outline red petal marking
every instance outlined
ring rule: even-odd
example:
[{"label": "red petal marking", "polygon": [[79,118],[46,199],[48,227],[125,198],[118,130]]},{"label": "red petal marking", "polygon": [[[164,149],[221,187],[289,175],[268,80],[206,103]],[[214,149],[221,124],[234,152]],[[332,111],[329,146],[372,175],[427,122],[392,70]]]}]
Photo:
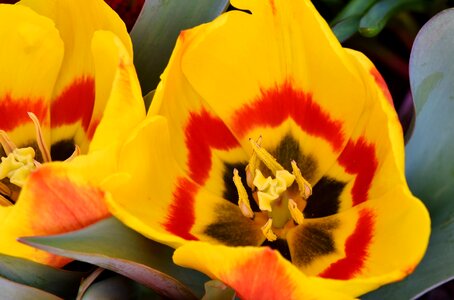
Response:
[{"label": "red petal marking", "polygon": [[267,91],[262,91],[262,95],[254,102],[243,107],[235,112],[232,119],[233,131],[242,137],[251,130],[257,127],[262,126],[276,127],[283,123],[287,118],[291,118],[298,124],[301,129],[309,134],[323,138],[329,142],[334,150],[338,151],[342,148],[344,140],[342,129],[342,122],[331,119],[329,114],[322,109],[317,103],[313,101],[312,95],[294,89],[288,81],[281,86]]},{"label": "red petal marking", "polygon": [[89,140],[93,140],[92,139],[97,128],[101,120],[102,119],[95,119],[90,122],[90,125],[87,132],[87,136]]},{"label": "red petal marking", "polygon": [[44,99],[19,98],[17,99],[13,98],[8,94],[0,97],[0,129],[8,132],[23,124],[28,123],[32,121],[26,112],[33,112],[37,117],[41,124],[43,123],[48,111],[48,106]]},{"label": "red petal marking", "polygon": [[203,185],[207,179],[211,168],[211,149],[228,150],[239,146],[238,142],[224,123],[220,118],[210,115],[207,111],[203,110],[199,113],[191,113],[185,131],[185,140],[187,148],[189,152],[188,165],[190,178],[199,184]]},{"label": "red petal marking", "polygon": [[382,91],[385,97],[392,106],[394,107],[393,100],[388,88],[388,87],[385,81],[379,72],[376,68],[372,68],[370,71],[370,74],[374,77],[375,81]]},{"label": "red petal marking", "polygon": [[90,77],[83,77],[73,81],[55,100],[52,104],[51,109],[51,128],[74,123],[80,121],[83,128],[86,132],[88,130],[92,116],[95,100],[95,85],[94,78]]},{"label": "red petal marking", "polygon": [[375,153],[375,147],[372,145],[367,143],[364,138],[360,137],[356,142],[349,140],[349,141],[338,159],[339,164],[344,167],[346,172],[350,174],[357,174],[352,190],[352,196],[353,206],[357,205],[367,200],[369,190],[377,168],[378,162]]},{"label": "red petal marking", "polygon": [[274,251],[267,247],[263,247],[260,254],[253,257],[247,257],[245,262],[240,262],[235,266],[233,270],[229,270],[223,274],[220,274],[220,279],[234,289],[237,293],[240,299],[292,299],[292,293],[295,288],[292,280],[289,275],[285,266],[278,258],[278,254]]},{"label": "red petal marking", "polygon": [[187,240],[199,240],[194,236],[190,232],[195,220],[194,205],[194,198],[198,188],[194,183],[184,178],[179,178],[178,180],[177,187],[173,194],[174,200],[170,206],[168,215],[167,222],[163,224],[167,231]]},{"label": "red petal marking", "polygon": [[[208,177],[212,162],[211,157],[211,149],[227,150],[240,145],[221,119],[211,115],[207,111],[203,110],[198,113],[190,113],[185,131],[185,140],[188,151],[188,165],[190,178],[202,186]],[[166,230],[187,240],[197,240],[190,232],[195,220],[194,205],[194,198],[199,187],[185,178],[179,178],[177,181],[177,187],[173,194],[174,201],[170,206],[169,213],[167,217],[167,221],[164,225]]]},{"label": "red petal marking", "polygon": [[273,0],[269,0],[273,16],[274,15],[276,15],[276,11],[277,13],[276,8],[275,1]]},{"label": "red petal marking", "polygon": [[347,280],[352,278],[360,273],[368,256],[368,249],[373,237],[374,225],[374,215],[371,210],[364,209],[359,212],[359,217],[353,234],[346,240],[345,249],[346,256],[331,265],[319,275],[321,277],[334,279]]}]

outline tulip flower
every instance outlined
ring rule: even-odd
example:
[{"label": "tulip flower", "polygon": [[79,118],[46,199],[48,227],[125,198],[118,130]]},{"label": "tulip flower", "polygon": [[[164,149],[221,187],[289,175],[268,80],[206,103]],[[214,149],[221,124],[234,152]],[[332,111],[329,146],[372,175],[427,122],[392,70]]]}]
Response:
[{"label": "tulip flower", "polygon": [[[89,225],[110,215],[103,199],[108,196],[100,189],[86,185],[87,181],[98,181],[113,168],[116,157],[116,148],[135,121],[143,119],[145,112],[142,100],[133,101],[128,97],[123,97],[123,86],[130,76],[131,60],[132,46],[124,24],[114,11],[101,0],[90,0],[74,1],[68,0],[42,1],[26,0],[13,5],[0,4],[0,35],[3,45],[0,50],[0,115],[0,140],[1,146],[0,181],[0,253],[21,257],[55,266],[63,266],[69,259],[52,255],[17,242],[17,237],[53,234],[70,231]],[[81,172],[71,172],[72,168]]]}]

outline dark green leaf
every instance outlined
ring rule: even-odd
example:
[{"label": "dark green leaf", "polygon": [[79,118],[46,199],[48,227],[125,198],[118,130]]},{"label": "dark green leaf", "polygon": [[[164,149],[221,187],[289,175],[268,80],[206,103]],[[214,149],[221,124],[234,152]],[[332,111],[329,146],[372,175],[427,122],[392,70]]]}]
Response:
[{"label": "dark green leaf", "polygon": [[0,254],[0,276],[19,283],[37,288],[65,298],[76,295],[81,280],[85,273],[68,271],[54,268],[27,260]]},{"label": "dark green leaf", "polygon": [[1,299],[27,300],[33,299],[34,300],[61,300],[63,299],[56,296],[41,290],[31,287],[14,282],[4,278],[0,277],[0,293]]},{"label": "dark green leaf", "polygon": [[159,294],[176,299],[191,299],[203,296],[203,285],[209,278],[199,272],[177,266],[172,262],[173,249],[150,240],[130,229],[114,218],[110,218],[97,223],[84,229],[67,234],[44,237],[22,238],[21,241],[49,252],[94,264],[121,274],[155,290]]},{"label": "dark green leaf", "polygon": [[454,64],[452,64],[452,55],[454,51],[454,9],[449,9],[437,15],[426,24],[417,36],[412,51],[410,62],[410,81],[417,112],[414,133],[406,148],[407,179],[410,187],[414,194],[424,201],[430,212],[432,220],[432,235],[426,256],[415,272],[402,282],[385,287],[369,295],[364,299],[408,299],[416,296],[454,277],[454,135]]},{"label": "dark green leaf", "polygon": [[181,30],[190,28],[203,23],[211,21],[227,8],[229,1],[225,0],[146,0],[141,13],[135,25],[132,30],[131,35],[134,47],[134,61],[144,95],[155,89],[159,81],[159,77],[167,64],[176,41],[177,37]]},{"label": "dark green leaf", "polygon": [[423,6],[423,1],[419,0],[381,0],[372,6],[360,20],[359,31],[361,34],[367,37],[372,37],[377,35],[384,27],[390,18],[397,13],[405,9],[420,10]]}]

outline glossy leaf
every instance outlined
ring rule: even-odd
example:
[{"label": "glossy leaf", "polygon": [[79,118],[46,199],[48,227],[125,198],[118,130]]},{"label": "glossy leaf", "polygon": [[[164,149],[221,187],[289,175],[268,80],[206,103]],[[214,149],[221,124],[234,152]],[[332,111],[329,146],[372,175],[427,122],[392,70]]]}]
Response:
[{"label": "glossy leaf", "polygon": [[170,1],[166,0],[146,0],[145,4],[139,17],[131,32],[131,36],[134,47],[134,61],[138,74],[142,89],[144,95],[155,89],[159,81],[159,77],[167,64],[180,31],[212,20],[225,10],[229,3],[229,0],[174,0]]},{"label": "glossy leaf", "polygon": [[0,291],[1,299],[27,300],[33,299],[34,300],[60,300],[64,299],[51,294],[41,290],[31,287],[14,282],[4,278],[0,277]]},{"label": "glossy leaf", "polygon": [[404,9],[421,9],[422,5],[423,4],[421,0],[381,0],[372,6],[367,12],[361,19],[359,27],[359,32],[363,35],[368,37],[372,37],[377,35],[384,27],[390,18],[394,15],[400,11]]},{"label": "glossy leaf", "polygon": [[[18,283],[37,288],[65,298],[76,295],[82,277],[87,274],[83,272],[76,272],[63,270],[36,263],[28,260],[0,254],[0,276]],[[2,295],[1,290],[0,291],[0,295]]]},{"label": "glossy leaf", "polygon": [[67,234],[44,237],[33,237],[20,239],[25,243],[52,253],[91,263],[123,275],[151,288],[163,296],[178,299],[193,299],[203,294],[203,285],[209,278],[199,272],[177,266],[172,262],[173,249],[147,239],[136,232],[130,229],[114,218],[110,218],[97,223],[84,229]]},{"label": "glossy leaf", "polygon": [[408,299],[416,296],[454,277],[454,135],[454,87],[453,83],[454,75],[454,66],[451,62],[454,51],[454,9],[449,9],[437,15],[424,26],[416,38],[412,51],[410,62],[410,74],[411,86],[416,108],[416,119],[414,133],[406,148],[407,180],[414,194],[424,201],[430,211],[432,220],[432,235],[426,256],[414,273],[402,282],[385,287],[369,295],[364,299]]}]

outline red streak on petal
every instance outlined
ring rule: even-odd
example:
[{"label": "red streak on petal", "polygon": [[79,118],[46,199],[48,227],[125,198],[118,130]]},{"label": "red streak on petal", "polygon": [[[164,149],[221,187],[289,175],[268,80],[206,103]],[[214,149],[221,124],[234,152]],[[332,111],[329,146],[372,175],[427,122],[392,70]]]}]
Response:
[{"label": "red streak on petal", "polygon": [[364,209],[359,212],[359,218],[354,231],[352,235],[346,240],[345,249],[346,256],[331,265],[318,276],[326,278],[345,280],[351,279],[356,275],[360,273],[368,256],[368,248],[372,241],[374,228],[374,215],[371,211]]},{"label": "red streak on petal", "polygon": [[286,119],[291,118],[296,122],[301,129],[311,135],[323,138],[329,142],[334,150],[338,151],[342,148],[344,140],[342,129],[342,122],[338,121],[332,120],[327,112],[326,112],[312,99],[312,95],[293,89],[290,83],[286,82],[281,86],[271,90],[263,91],[261,97],[257,100],[250,104],[246,105],[234,113],[232,121],[234,132],[242,137],[254,128],[261,126],[276,127],[283,123]]},{"label": "red streak on petal", "polygon": [[344,167],[346,172],[350,174],[357,174],[352,190],[352,196],[353,206],[357,205],[367,200],[368,192],[375,174],[378,164],[378,162],[375,153],[375,147],[372,145],[367,143],[364,138],[360,138],[355,142],[349,141],[337,161]]},{"label": "red streak on petal", "polygon": [[376,68],[372,68],[370,71],[370,74],[374,77],[375,81],[382,91],[385,97],[392,106],[394,107],[393,100],[388,88],[388,87],[385,81],[379,72]]},{"label": "red streak on petal", "polygon": [[52,128],[64,125],[71,124],[81,121],[81,125],[86,132],[90,126],[95,100],[95,83],[93,77],[84,77],[75,80],[58,96],[52,104],[51,111],[51,126]]},{"label": "red streak on petal", "polygon": [[217,117],[210,115],[207,111],[203,110],[199,113],[191,113],[185,131],[186,140],[185,140],[187,148],[189,152],[188,163],[190,178],[201,185],[204,184],[208,177],[211,166],[211,149],[228,150],[240,145],[222,120]]},{"label": "red streak on petal", "polygon": [[199,240],[190,233],[190,231],[195,220],[194,207],[194,197],[197,192],[197,188],[196,184],[184,178],[179,178],[178,180],[177,187],[173,194],[174,200],[169,208],[168,221],[163,224],[167,231],[168,231],[187,240]]},{"label": "red streak on petal", "polygon": [[274,14],[275,16],[277,11],[276,8],[275,1],[273,0],[269,0],[270,2],[270,4],[273,16]]},{"label": "red streak on petal", "polygon": [[[48,111],[48,106],[46,102],[42,99],[20,98],[16,99],[11,97],[11,95],[7,94],[0,97],[0,129],[8,132],[14,129],[19,126],[27,123],[32,122],[27,112],[33,112],[37,117],[40,122],[43,123]],[[29,138],[35,138],[33,136]]]},{"label": "red streak on petal", "polygon": [[247,257],[245,262],[240,262],[231,270],[226,271],[225,274],[220,274],[220,279],[234,289],[240,299],[292,299],[292,291],[295,289],[294,284],[289,276],[285,265],[279,260],[276,252],[265,246],[259,255],[252,257]]},{"label": "red streak on petal", "polygon": [[94,119],[96,120],[92,120],[89,127],[87,132],[87,136],[89,140],[93,140],[92,139],[97,128],[101,120],[99,119]]}]

